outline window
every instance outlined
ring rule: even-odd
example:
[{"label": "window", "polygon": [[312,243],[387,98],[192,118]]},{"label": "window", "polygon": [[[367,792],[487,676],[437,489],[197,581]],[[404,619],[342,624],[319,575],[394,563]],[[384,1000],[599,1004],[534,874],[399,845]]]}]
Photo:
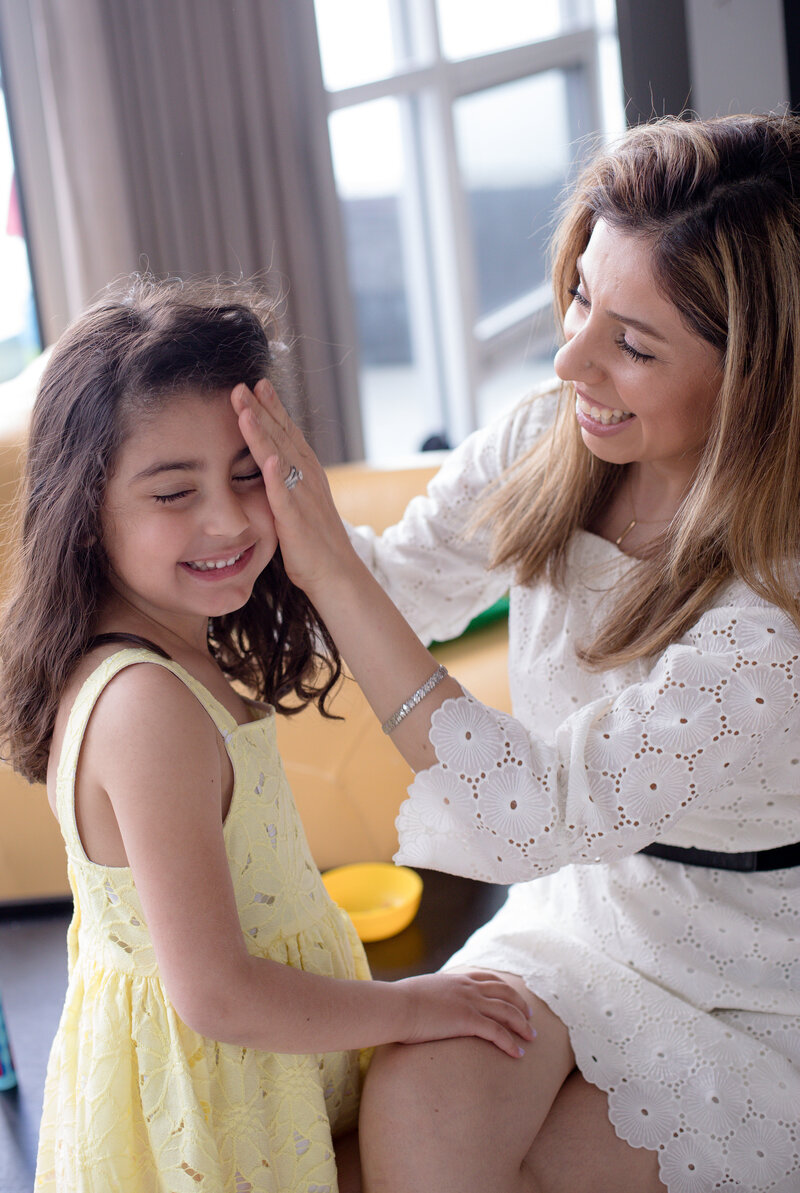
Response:
[{"label": "window", "polygon": [[14,377],[41,351],[28,257],[22,220],[4,97],[0,77],[0,221],[0,276],[4,280],[0,292],[0,383]]},{"label": "window", "polygon": [[554,336],[546,256],[556,201],[591,136],[611,134],[624,128],[613,0],[541,0],[525,6],[514,0],[315,0],[334,171],[343,219],[352,298],[359,338],[361,405],[366,455],[375,462],[418,450],[430,436],[444,436],[451,446],[551,374]]}]

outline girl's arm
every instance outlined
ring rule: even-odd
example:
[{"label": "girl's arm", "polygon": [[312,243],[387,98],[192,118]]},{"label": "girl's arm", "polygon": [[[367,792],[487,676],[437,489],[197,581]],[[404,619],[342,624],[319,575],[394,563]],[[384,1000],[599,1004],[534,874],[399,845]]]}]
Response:
[{"label": "girl's arm", "polygon": [[97,784],[109,794],[149,929],[160,973],[171,1001],[187,1025],[211,1038],[277,1052],[326,1052],[395,1041],[412,1042],[466,1035],[483,1037],[511,1056],[520,1055],[520,1041],[532,1038],[524,1003],[509,986],[487,975],[431,975],[392,983],[336,980],[250,955],[246,948],[237,913],[221,824],[222,767],[216,727],[194,697],[175,676],[158,666],[131,665],[110,682],[93,710],[82,751],[79,784]]}]

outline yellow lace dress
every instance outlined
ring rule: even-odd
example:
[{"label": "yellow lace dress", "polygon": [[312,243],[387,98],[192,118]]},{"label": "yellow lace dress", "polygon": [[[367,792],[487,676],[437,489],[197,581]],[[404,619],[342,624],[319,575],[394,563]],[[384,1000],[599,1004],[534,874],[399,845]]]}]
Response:
[{"label": "yellow lace dress", "polygon": [[223,736],[235,775],[233,797],[223,830],[242,930],[250,953],[317,973],[343,978],[369,978],[365,956],[350,921],[329,899],[310,853],[277,752],[274,714],[261,707],[253,721],[240,726],[209,692],[179,666],[143,649],[124,649],[104,661],[86,681],[71,711],[58,770],[56,806],[66,845],[75,910],[68,937],[69,981],[65,1004],[48,1065],[35,1188],[36,1193],[324,1193],[338,1189],[332,1138],[355,1125],[360,1086],[368,1053],[276,1054],[215,1042],[194,1032],[179,1019],[161,981],[145,919],[130,870],[93,864],[84,854],[76,827],[73,792],[80,746],[93,706],[106,684],[124,667],[145,661],[167,667],[191,689]]}]

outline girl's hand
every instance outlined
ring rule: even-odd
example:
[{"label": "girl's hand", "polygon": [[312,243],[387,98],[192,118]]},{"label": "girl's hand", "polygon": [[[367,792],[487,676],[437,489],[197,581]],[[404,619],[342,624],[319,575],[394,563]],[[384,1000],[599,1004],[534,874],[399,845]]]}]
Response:
[{"label": "girl's hand", "polygon": [[473,1036],[485,1039],[514,1059],[525,1054],[519,1040],[531,1041],[536,1035],[530,1024],[531,1009],[521,994],[495,974],[483,971],[467,972],[439,973],[406,979],[396,984],[405,987],[410,997],[411,1018],[408,1032],[397,1040],[403,1043],[415,1043],[456,1037]]},{"label": "girl's hand", "polygon": [[311,596],[341,570],[346,562],[356,557],[334,503],[324,469],[281,403],[273,386],[266,380],[260,380],[252,391],[242,383],[232,391],[231,400],[238,417],[242,434],[262,472],[287,574],[292,581]]}]

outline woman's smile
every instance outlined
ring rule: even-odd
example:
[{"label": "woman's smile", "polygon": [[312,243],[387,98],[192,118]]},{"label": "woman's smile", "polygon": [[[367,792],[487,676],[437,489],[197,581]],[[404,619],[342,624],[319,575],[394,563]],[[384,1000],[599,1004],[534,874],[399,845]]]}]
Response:
[{"label": "woman's smile", "polygon": [[564,317],[565,343],[554,358],[557,375],[573,384],[576,394],[575,415],[587,448],[600,458],[615,464],[641,463],[672,479],[672,487],[681,492],[692,478],[708,436],[721,378],[721,356],[715,348],[689,329],[676,305],[661,295],[653,269],[653,252],[647,238],[612,228],[600,219],[577,263],[579,283],[572,291],[573,299]]},{"label": "woman's smile", "polygon": [[603,436],[616,433],[617,429],[624,430],[624,425],[637,417],[629,411],[618,408],[613,408],[587,398],[576,386],[576,416],[579,424],[591,434]]}]

